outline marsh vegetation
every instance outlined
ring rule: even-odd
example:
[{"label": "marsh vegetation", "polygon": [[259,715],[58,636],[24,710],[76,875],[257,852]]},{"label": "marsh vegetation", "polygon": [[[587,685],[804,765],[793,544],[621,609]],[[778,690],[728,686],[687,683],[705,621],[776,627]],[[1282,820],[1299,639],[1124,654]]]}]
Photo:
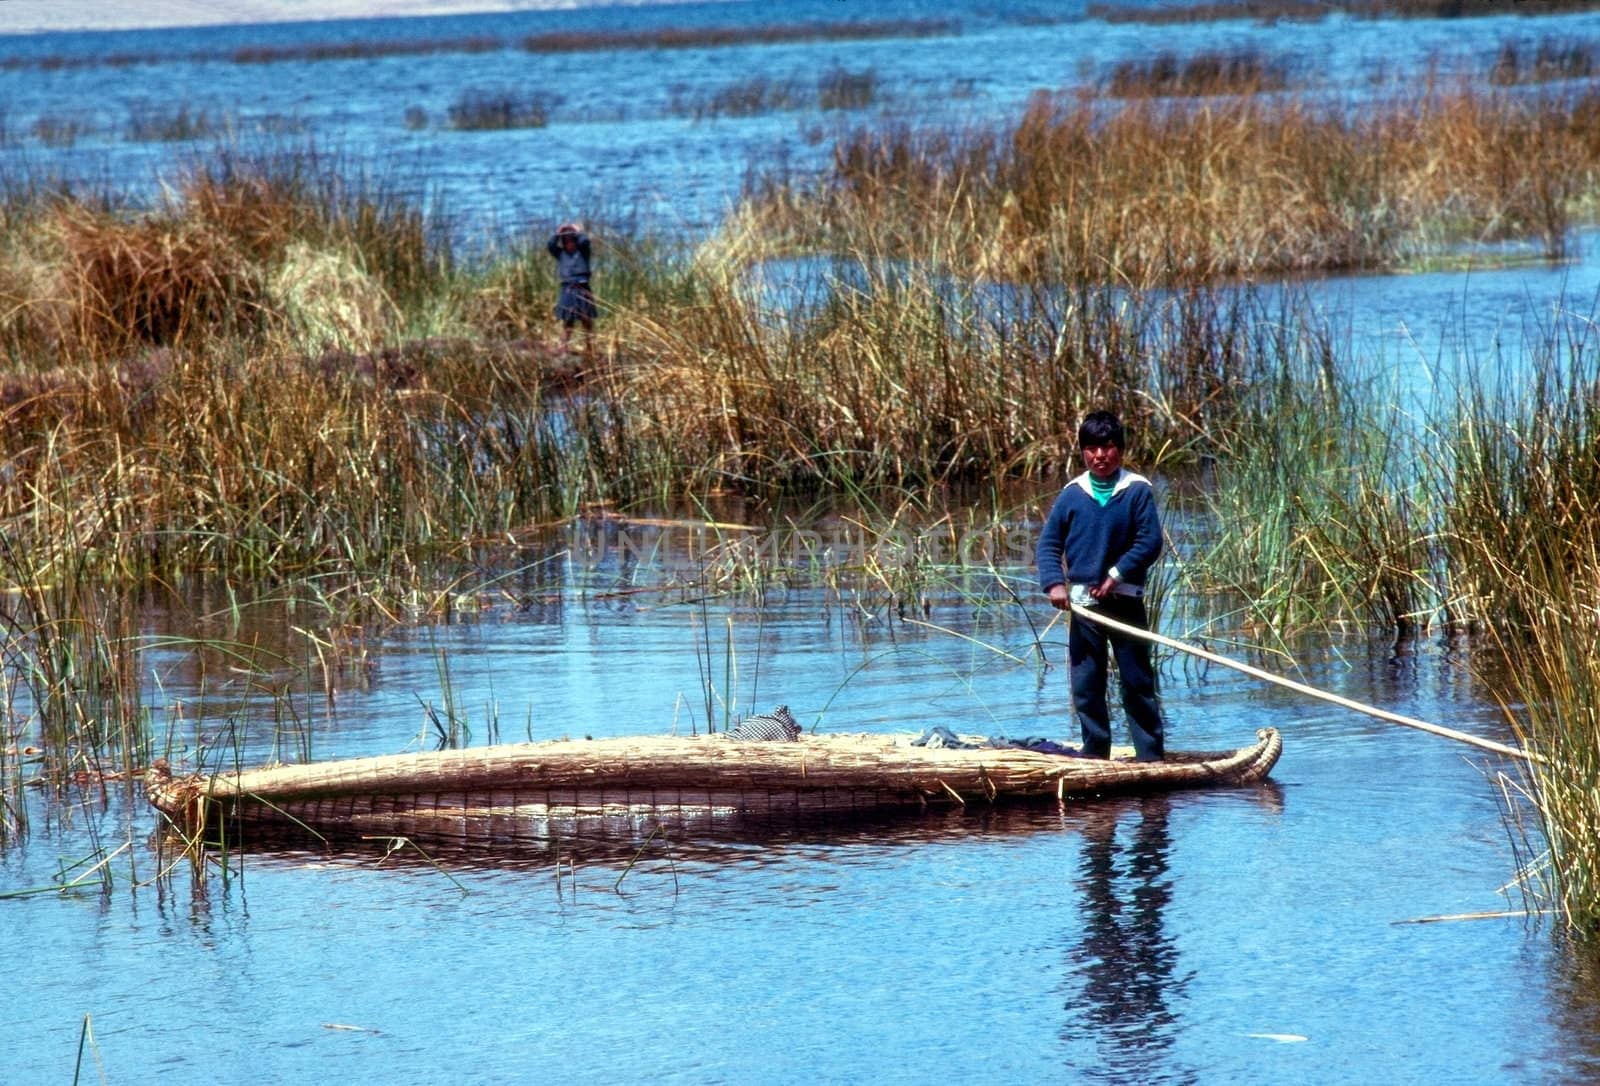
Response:
[{"label": "marsh vegetation", "polygon": [[843,236],[869,252],[1027,282],[1123,281],[1142,287],[1311,270],[1390,269],[1464,245],[1514,238],[1536,243],[1547,257],[1561,256],[1574,218],[1592,204],[1600,123],[1594,90],[1534,100],[1463,89],[1377,103],[1353,117],[1338,107],[1250,94],[1205,106],[1138,100],[1110,106],[1093,97],[1039,94],[1011,129],[923,130],[902,127],[857,129],[835,143],[831,168],[818,180],[779,178],[753,185],[745,211],[751,233],[818,249]]},{"label": "marsh vegetation", "polygon": [[[942,507],[938,495],[958,484],[988,496],[971,529],[1024,536],[1039,510],[1006,497],[1008,485],[1068,470],[1075,422],[1089,406],[1112,406],[1133,425],[1136,461],[1169,478],[1195,524],[1163,597],[1195,634],[1274,640],[1308,628],[1397,635],[1443,629],[1471,631],[1513,721],[1544,762],[1520,787],[1539,826],[1529,869],[1577,929],[1600,928],[1600,900],[1585,851],[1598,822],[1582,752],[1593,748],[1600,546],[1586,512],[1600,503],[1593,327],[1553,330],[1531,359],[1498,359],[1417,418],[1293,294],[1256,290],[1234,278],[1308,270],[1400,268],[1422,256],[1510,238],[1554,257],[1596,206],[1600,116],[1592,92],[1533,99],[1437,88],[1351,116],[1258,90],[1272,66],[1253,63],[1216,103],[1039,95],[1012,126],[958,130],[862,129],[839,138],[824,178],[759,177],[714,239],[698,249],[594,222],[605,255],[603,339],[592,358],[568,359],[549,347],[550,261],[524,240],[481,255],[458,252],[435,209],[397,196],[309,152],[262,160],[226,155],[197,167],[148,205],[30,188],[0,202],[0,497],[6,603],[0,808],[8,835],[26,831],[18,783],[27,775],[129,774],[155,750],[160,729],[139,701],[140,643],[129,627],[127,593],[197,575],[296,586],[325,669],[358,630],[417,617],[407,600],[457,598],[434,571],[599,510],[644,515],[739,501],[756,522],[784,503],[846,499],[871,535],[907,539],[972,512]],[[930,583],[969,591],[910,546],[840,569],[821,559],[776,567],[730,548],[695,574],[700,592],[746,591],[778,577],[867,584],[881,614],[913,620]],[[875,79],[843,70],[806,91],[824,109],[871,102]],[[504,127],[521,117],[516,101],[464,105],[457,127]],[[1159,66],[1131,74],[1175,94]],[[769,278],[785,259],[804,269],[781,283]],[[1014,593],[985,605],[1025,613]]]},{"label": "marsh vegetation", "polygon": [[1293,65],[1286,58],[1270,58],[1253,51],[1236,52],[1207,52],[1184,58],[1169,52],[1138,60],[1125,60],[1115,64],[1105,82],[1105,94],[1114,98],[1195,97],[1244,94],[1285,90],[1291,83]]}]

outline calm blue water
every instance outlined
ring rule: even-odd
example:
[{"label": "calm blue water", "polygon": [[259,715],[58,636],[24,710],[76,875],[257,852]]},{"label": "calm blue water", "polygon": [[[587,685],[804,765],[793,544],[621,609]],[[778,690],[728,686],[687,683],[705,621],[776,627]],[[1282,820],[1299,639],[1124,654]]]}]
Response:
[{"label": "calm blue water", "polygon": [[[46,885],[83,857],[115,851],[110,889],[0,899],[0,944],[8,948],[0,1084],[157,1078],[178,1082],[920,1082],[964,1077],[1023,1082],[1558,1082],[1600,1075],[1597,990],[1590,973],[1519,919],[1404,924],[1414,918],[1507,909],[1515,859],[1496,803],[1495,764],[1470,749],[1325,706],[1214,668],[1204,674],[1173,664],[1165,687],[1174,747],[1235,747],[1269,724],[1286,731],[1285,757],[1262,789],[904,819],[740,840],[652,842],[633,865],[592,844],[486,855],[264,853],[198,871],[156,850],[152,813],[119,783],[49,798],[29,788],[30,833],[0,853],[0,894]],[[960,32],[922,40],[535,57],[520,51],[254,66],[208,61],[0,69],[0,174],[9,182],[52,174],[137,187],[214,148],[127,140],[129,111],[178,102],[235,119],[243,140],[311,141],[409,191],[437,193],[463,235],[492,239],[573,213],[644,217],[697,232],[716,220],[752,162],[816,162],[836,125],[1009,118],[1032,89],[1072,84],[1149,50],[1250,47],[1306,57],[1331,85],[1391,79],[1436,55],[1481,65],[1507,36],[1600,38],[1600,16],[1298,26],[1113,27],[1074,18],[1075,6],[989,8],[883,3],[871,17],[955,17]],[[220,621],[228,596],[194,594],[148,607],[145,632],[226,637],[262,645],[257,675],[220,653],[149,652],[146,697],[173,758],[337,757],[414,749],[434,739],[424,708],[453,704],[477,742],[703,728],[709,685],[715,716],[785,703],[821,731],[908,731],[938,723],[986,734],[1070,735],[1061,630],[1046,629],[1043,670],[1024,614],[979,580],[933,592],[926,627],[896,620],[881,591],[770,590],[764,614],[727,597],[694,604],[659,586],[661,571],[600,561],[579,536],[558,540],[541,566],[503,583],[463,622],[398,627],[366,641],[367,665],[337,668],[330,702],[302,627],[313,612],[251,611],[241,632]],[[1562,306],[1586,313],[1600,274],[1587,256],[1566,266],[1312,283],[1313,298],[1365,356],[1422,381],[1438,362],[1483,358],[1498,336],[1519,357],[1527,328]],[[242,44],[494,34],[842,18],[857,7],[821,2],[594,8],[560,13],[107,35],[0,36],[0,57],[139,53],[215,55]],[[1389,653],[1331,644],[1306,647],[1296,677],[1354,699],[1506,741],[1503,721],[1452,645],[1430,642]],[[879,101],[858,115],[796,113],[696,122],[666,115],[673,94],[706,93],[754,76],[809,78],[835,64],[879,75]],[[561,95],[548,128],[457,134],[439,121],[463,91],[507,85]],[[68,147],[47,146],[31,133],[40,117],[77,119],[85,131]],[[1037,626],[1051,622],[1019,570],[1010,570]],[[292,692],[292,714],[272,711],[274,680]]]},{"label": "calm blue water", "polygon": [[[0,901],[0,937],[13,949],[1,1004],[12,1030],[3,1082],[59,1081],[74,1068],[85,1015],[110,1080],[157,1074],[179,1081],[534,1082],[912,1082],[953,1075],[1070,1082],[1576,1081],[1600,1069],[1593,1032],[1575,1028],[1600,1008],[1545,932],[1506,918],[1408,926],[1410,918],[1504,909],[1513,860],[1494,798],[1493,763],[1467,748],[1302,699],[1224,670],[1169,667],[1165,694],[1176,747],[1236,746],[1269,724],[1289,737],[1273,781],[1262,788],[908,818],[736,839],[650,842],[631,869],[615,844],[567,843],[486,854],[265,852],[200,872],[155,848],[151,812],[119,787],[71,791],[62,805],[31,797],[32,834],[0,855],[0,893],[50,884],[62,864],[115,848],[111,888]],[[932,593],[928,621],[992,645],[887,618],[881,597],[810,590],[771,595],[765,615],[726,599],[702,607],[667,592],[616,593],[660,583],[660,572],[558,560],[465,623],[395,629],[373,644],[370,669],[339,672],[331,706],[316,675],[298,682],[294,725],[273,714],[244,677],[214,666],[202,697],[176,657],[152,653],[152,709],[171,725],[174,758],[193,762],[198,742],[252,764],[308,746],[317,758],[412,750],[433,740],[421,703],[443,708],[446,673],[474,740],[544,738],[702,728],[706,683],[738,713],[784,701],[819,730],[913,731],[937,722],[981,733],[1070,735],[1061,630],[1044,631],[1048,670],[1033,663],[1033,634],[1017,608],[982,602],[976,583]],[[1298,676],[1342,695],[1505,741],[1506,730],[1450,645],[1424,644],[1393,654],[1311,647]],[[304,660],[296,619],[266,607],[238,638]],[[148,633],[197,628],[184,609],[150,608]]]}]

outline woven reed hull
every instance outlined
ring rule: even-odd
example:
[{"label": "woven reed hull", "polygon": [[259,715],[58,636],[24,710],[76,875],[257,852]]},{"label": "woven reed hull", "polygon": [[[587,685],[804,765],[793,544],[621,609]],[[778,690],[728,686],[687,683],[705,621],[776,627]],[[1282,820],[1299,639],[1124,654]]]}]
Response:
[{"label": "woven reed hull", "polygon": [[766,828],[781,829],[892,811],[920,809],[930,805],[915,795],[868,790],[822,789],[786,793],[676,789],[555,789],[463,794],[459,792],[293,799],[273,803],[237,802],[212,808],[212,825],[222,815],[247,836],[280,836],[290,825],[330,838],[402,836],[431,840],[500,841],[538,845],[562,841],[638,841],[661,829],[674,838],[742,833]]},{"label": "woven reed hull", "polygon": [[896,810],[1038,798],[1245,785],[1266,779],[1282,750],[1279,733],[1267,728],[1252,746],[1229,752],[1170,754],[1165,762],[1097,761],[1011,750],[957,750],[910,747],[906,736],[812,736],[795,743],[738,743],[719,737],[660,737],[516,745],[269,768],[212,777],[173,777],[162,762],[151,769],[145,784],[149,801],[189,836],[230,824],[236,833],[300,831],[328,837],[395,835],[482,840],[537,840],[581,837],[635,839],[661,828],[681,834],[782,826]]}]

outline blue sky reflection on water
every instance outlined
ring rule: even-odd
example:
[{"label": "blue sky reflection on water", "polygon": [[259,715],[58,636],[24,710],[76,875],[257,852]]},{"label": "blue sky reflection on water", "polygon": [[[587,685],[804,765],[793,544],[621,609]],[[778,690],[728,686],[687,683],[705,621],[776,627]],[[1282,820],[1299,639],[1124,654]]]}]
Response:
[{"label": "blue sky reflection on water", "polygon": [[[1440,740],[1304,701],[1235,675],[1171,666],[1165,687],[1175,746],[1232,747],[1267,725],[1284,728],[1287,751],[1268,788],[915,818],[649,848],[630,869],[613,848],[552,842],[487,855],[281,850],[250,856],[230,880],[180,864],[159,882],[150,810],[122,789],[71,789],[62,805],[28,789],[31,834],[0,853],[0,893],[49,884],[64,863],[119,847],[110,891],[0,899],[0,942],[12,948],[0,1011],[11,1026],[0,1082],[60,1081],[74,1068],[86,1014],[106,1078],[272,1082],[908,1082],[969,1076],[1027,1082],[1579,1082],[1600,1073],[1595,985],[1585,971],[1517,919],[1406,925],[1414,917],[1502,910],[1514,862],[1495,800],[1495,764]],[[886,2],[876,18],[958,14],[960,34],[906,41],[534,58],[519,52],[260,66],[206,62],[0,71],[0,173],[9,181],[43,172],[144,183],[210,146],[133,143],[122,135],[131,110],[174,100],[239,118],[241,130],[318,146],[441,199],[464,234],[492,238],[575,211],[646,215],[695,231],[715,222],[753,161],[816,162],[837,127],[872,121],[1008,119],[1034,88],[1058,86],[1154,48],[1268,47],[1326,64],[1329,80],[1400,71],[1436,52],[1481,62],[1506,35],[1600,37],[1600,17],[1262,26],[1238,22],[1171,29],[1038,20],[1056,7],[996,11]],[[872,593],[776,592],[763,619],[733,599],[693,606],[615,566],[570,562],[511,584],[508,596],[454,624],[401,627],[369,642],[372,666],[340,675],[331,705],[319,689],[297,691],[298,719],[275,719],[248,678],[216,667],[204,684],[176,653],[153,654],[149,702],[180,759],[237,734],[243,759],[398,752],[432,741],[424,706],[442,707],[447,683],[477,742],[504,739],[636,733],[703,725],[706,681],[739,712],[788,701],[804,723],[828,730],[914,730],[938,722],[982,733],[1070,735],[1060,628],[1044,633],[1049,669],[1033,663],[1033,630],[998,592],[981,608],[956,591],[933,600],[927,620],[970,638],[899,622]],[[1581,324],[1600,288],[1591,234],[1572,264],[1298,282],[1358,353],[1408,379],[1489,357],[1498,336],[1516,359],[1561,298]],[[677,5],[307,26],[0,38],[0,54],[199,49],[355,35],[428,35],[837,18],[862,4]],[[1304,652],[1299,678],[1364,702],[1504,740],[1505,724],[1452,645],[1427,641],[1388,653],[1332,644]],[[833,64],[879,72],[882,100],[860,115],[790,114],[699,122],[666,114],[673,93],[704,93],[753,74],[801,78]],[[436,120],[461,91],[478,85],[555,86],[565,95],[548,128],[501,134],[449,133]],[[91,129],[69,147],[47,147],[26,133],[42,115],[81,116]],[[150,631],[177,630],[223,605],[209,596],[149,611]],[[262,616],[264,642],[301,661],[311,652],[284,614]],[[413,105],[436,119],[415,132],[404,121]]]}]

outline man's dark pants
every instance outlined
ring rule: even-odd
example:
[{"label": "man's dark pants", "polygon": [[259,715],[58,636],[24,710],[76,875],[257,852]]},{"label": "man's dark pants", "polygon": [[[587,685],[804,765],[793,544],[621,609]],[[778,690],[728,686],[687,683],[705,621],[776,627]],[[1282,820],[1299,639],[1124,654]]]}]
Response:
[{"label": "man's dark pants", "polygon": [[[1093,622],[1074,616],[1069,627],[1069,657],[1073,698],[1082,733],[1084,754],[1095,757],[1110,757],[1111,735],[1107,698],[1108,654],[1115,657],[1136,758],[1142,761],[1160,760],[1164,753],[1164,728],[1158,700],[1149,642],[1114,633]],[[1095,605],[1097,610],[1120,623],[1144,629],[1148,623],[1142,597],[1111,596]]]}]

